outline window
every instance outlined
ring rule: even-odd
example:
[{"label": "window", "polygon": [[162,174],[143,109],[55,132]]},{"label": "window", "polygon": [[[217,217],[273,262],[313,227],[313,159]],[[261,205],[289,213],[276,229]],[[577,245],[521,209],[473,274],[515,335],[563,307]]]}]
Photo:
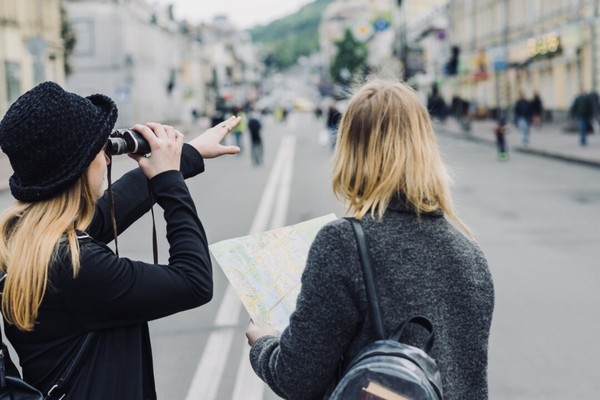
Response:
[{"label": "window", "polygon": [[95,50],[94,43],[95,38],[94,35],[94,21],[90,19],[80,19],[72,22],[73,28],[76,34],[77,42],[74,50],[74,54],[78,56],[90,56],[94,55]]},{"label": "window", "polygon": [[541,6],[541,0],[530,0],[527,2],[527,6],[528,10],[527,9],[528,20],[532,23],[538,22],[540,18],[542,9]]},{"label": "window", "polygon": [[20,66],[17,62],[5,61],[5,68],[6,74],[7,100],[10,105],[21,95],[21,73]]}]

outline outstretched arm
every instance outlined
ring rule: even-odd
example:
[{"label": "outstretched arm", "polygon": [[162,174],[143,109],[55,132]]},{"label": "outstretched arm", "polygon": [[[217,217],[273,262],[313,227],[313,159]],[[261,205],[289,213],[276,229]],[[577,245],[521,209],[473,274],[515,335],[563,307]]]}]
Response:
[{"label": "outstretched arm", "polygon": [[[195,176],[204,171],[204,159],[215,158],[224,155],[231,155],[239,153],[240,149],[236,146],[227,146],[220,144],[225,137],[240,121],[240,117],[233,117],[209,129],[183,146],[180,163],[180,170],[186,179]],[[125,230],[150,209],[151,205],[147,179],[141,169],[137,168],[127,173],[113,184],[113,190],[115,217],[119,234]],[[113,234],[109,203],[107,191],[98,201],[94,218],[87,231],[91,236],[100,241],[107,243],[114,239]],[[149,126],[141,125],[135,125],[133,129],[142,130],[149,129]],[[168,131],[175,130],[172,126],[164,126]],[[148,124],[154,126],[158,124]]]}]

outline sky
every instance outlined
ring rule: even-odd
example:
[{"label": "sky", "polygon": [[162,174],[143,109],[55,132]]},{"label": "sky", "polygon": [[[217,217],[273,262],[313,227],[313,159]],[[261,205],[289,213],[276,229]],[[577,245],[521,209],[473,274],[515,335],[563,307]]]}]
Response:
[{"label": "sky", "polygon": [[311,2],[313,0],[150,0],[150,3],[155,3],[161,5],[174,4],[174,11],[176,19],[186,20],[193,23],[206,22],[210,22],[215,15],[227,15],[230,21],[241,29],[246,29],[260,24],[264,24],[296,11],[304,5]]}]

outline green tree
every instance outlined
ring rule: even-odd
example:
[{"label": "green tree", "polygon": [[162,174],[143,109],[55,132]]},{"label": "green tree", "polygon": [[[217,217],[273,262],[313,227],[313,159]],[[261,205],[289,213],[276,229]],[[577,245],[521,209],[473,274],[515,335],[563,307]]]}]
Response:
[{"label": "green tree", "polygon": [[366,44],[356,40],[350,30],[346,29],[344,33],[344,37],[339,41],[335,42],[337,53],[330,67],[330,73],[333,80],[338,83],[344,84],[348,83],[355,74],[363,72],[367,66],[366,62],[368,54],[368,49]]}]

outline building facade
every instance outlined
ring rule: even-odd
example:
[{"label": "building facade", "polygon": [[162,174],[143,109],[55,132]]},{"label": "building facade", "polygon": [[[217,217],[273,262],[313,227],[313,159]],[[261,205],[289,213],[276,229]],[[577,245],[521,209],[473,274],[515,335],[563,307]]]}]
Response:
[{"label": "building facade", "polygon": [[106,94],[116,102],[119,110],[118,126],[129,126],[133,123],[151,121],[171,122],[180,120],[183,104],[183,87],[181,77],[184,39],[180,33],[178,24],[171,18],[167,11],[159,12],[144,0],[86,0],[74,1],[67,1],[69,19],[76,33],[77,41],[72,57],[73,72],[67,78],[66,85],[68,90],[84,95],[99,93]]},{"label": "building facade", "polygon": [[207,89],[211,89],[211,95],[216,101],[212,110],[209,106],[204,110],[204,114],[211,115],[211,111],[216,112],[214,108],[227,109],[232,107],[241,108],[257,99],[264,69],[260,56],[248,32],[238,30],[225,16],[216,16],[210,24],[203,24],[197,27],[197,34],[202,44],[207,75],[206,79]]},{"label": "building facade", "polygon": [[39,83],[49,80],[62,84],[65,79],[63,42],[61,36],[61,12],[62,0],[0,0],[0,115],[4,114],[10,105],[23,93]]},{"label": "building facade", "polygon": [[460,59],[457,74],[445,81],[445,92],[473,101],[482,110],[504,109],[511,106],[521,91],[528,99],[538,92],[546,109],[554,111],[554,115],[563,115],[579,90],[594,91],[599,90],[599,56],[598,29],[600,0],[451,0],[449,4],[450,30],[450,41],[460,49]]},{"label": "building facade", "polygon": [[159,7],[146,0],[69,0],[67,3],[70,21],[77,35],[77,43],[72,57],[73,73],[67,78],[67,89],[80,94],[103,93],[114,99],[119,109],[118,126],[129,126],[134,123],[149,121],[158,121],[166,123],[192,123],[202,116],[211,116],[220,108],[244,104],[253,97],[260,78],[260,62],[248,34],[238,30],[224,17],[216,18],[213,23],[194,26],[174,19],[172,7]]}]

